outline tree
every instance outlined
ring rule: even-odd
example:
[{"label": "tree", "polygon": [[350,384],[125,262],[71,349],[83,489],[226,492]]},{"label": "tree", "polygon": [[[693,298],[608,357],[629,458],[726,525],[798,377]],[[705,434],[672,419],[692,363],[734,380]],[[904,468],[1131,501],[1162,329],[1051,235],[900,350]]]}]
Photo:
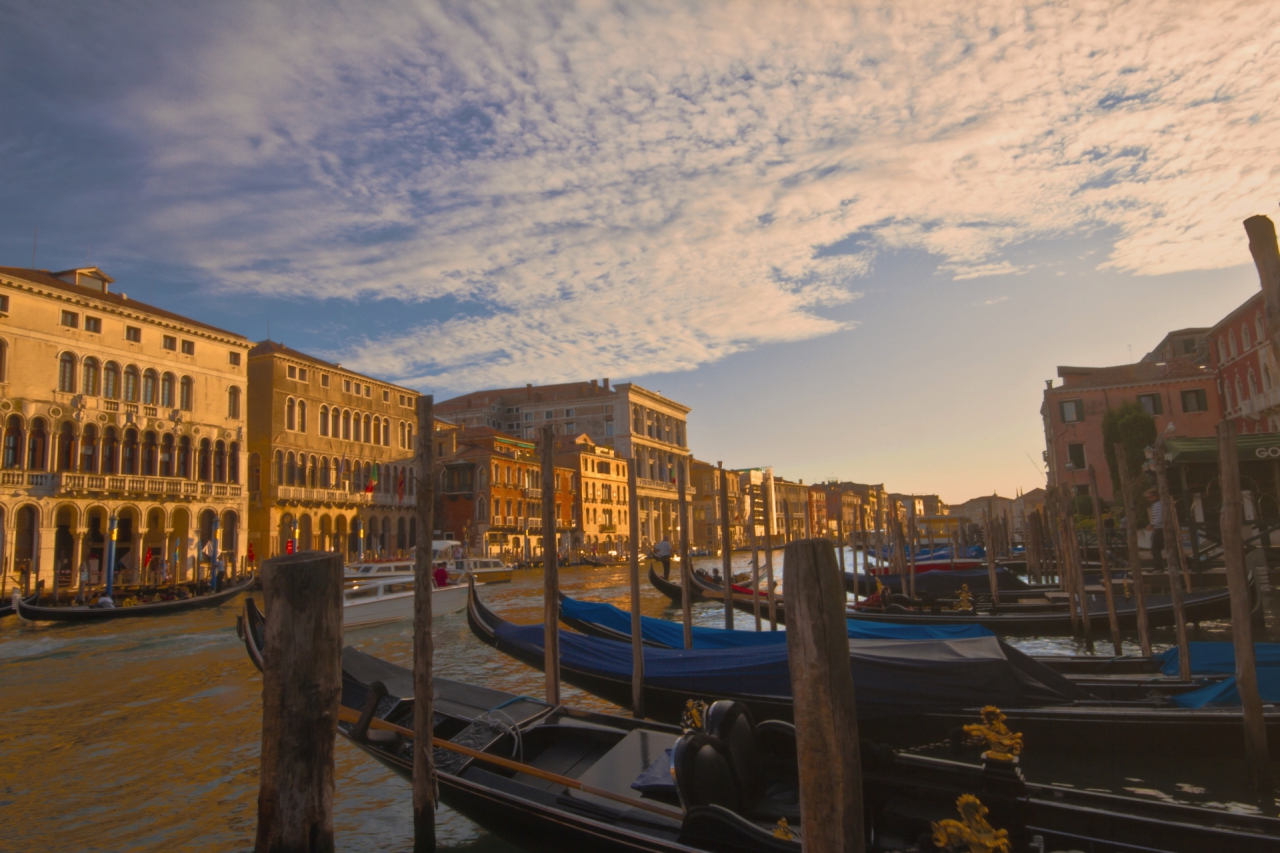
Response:
[{"label": "tree", "polygon": [[1157,434],[1154,418],[1144,410],[1137,402],[1130,400],[1106,412],[1102,426],[1105,456],[1118,504],[1123,504],[1119,497],[1120,480],[1114,445],[1119,442],[1125,449],[1126,461],[1129,469],[1127,473],[1131,483],[1140,485],[1146,448],[1154,444]]}]

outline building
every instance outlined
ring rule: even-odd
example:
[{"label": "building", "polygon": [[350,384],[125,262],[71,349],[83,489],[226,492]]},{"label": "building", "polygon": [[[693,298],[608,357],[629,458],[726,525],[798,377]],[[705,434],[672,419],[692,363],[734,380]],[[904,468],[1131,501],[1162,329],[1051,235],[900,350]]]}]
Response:
[{"label": "building", "polygon": [[[690,467],[691,533],[690,537],[691,547],[697,549],[707,549],[715,553],[720,552],[724,546],[721,477],[719,466],[691,458]],[[746,515],[751,509],[744,500],[742,478],[739,472],[724,468],[724,478],[727,483],[729,504],[730,550],[743,547],[747,544]]]},{"label": "building", "polygon": [[1087,466],[1095,466],[1100,496],[1105,502],[1113,500],[1113,487],[1103,451],[1102,422],[1107,411],[1126,401],[1135,401],[1154,417],[1157,429],[1163,432],[1170,423],[1177,437],[1212,437],[1220,417],[1213,372],[1189,359],[1175,359],[1164,362],[1146,362],[1102,368],[1059,367],[1060,386],[1047,380],[1041,410],[1046,440],[1049,485],[1069,484],[1077,494],[1088,494]]},{"label": "building", "polygon": [[1280,389],[1277,385],[1280,374],[1265,323],[1265,307],[1263,294],[1260,290],[1209,330],[1211,364],[1216,373],[1218,398],[1224,417],[1234,419],[1239,434],[1280,431]]},{"label": "building", "polygon": [[586,433],[573,437],[561,437],[556,444],[555,462],[558,467],[573,472],[573,501],[571,511],[572,524],[570,545],[572,549],[589,554],[619,554],[625,552],[629,544],[628,475],[627,462],[619,458],[613,447],[597,445]]},{"label": "building", "polygon": [[417,543],[413,460],[418,392],[377,380],[269,340],[257,344],[248,352],[248,434],[249,538],[260,559],[285,552],[289,548],[338,551],[350,558],[404,555]]},{"label": "building", "polygon": [[774,477],[774,502],[775,529],[781,536],[780,544],[810,537],[810,519],[808,510],[810,506],[809,489],[800,481],[796,482]]},{"label": "building", "polygon": [[858,497],[858,508],[861,518],[855,520],[855,530],[873,531],[882,527],[885,522],[885,513],[888,501],[888,497],[883,484],[864,484],[847,481],[841,482],[830,482],[826,485],[849,492]]},{"label": "building", "polygon": [[1198,327],[1177,330],[1167,334],[1155,348],[1140,360],[1144,362],[1166,362],[1176,359],[1186,359],[1201,365],[1208,365],[1210,356],[1209,340],[1211,329]]},{"label": "building", "polygon": [[688,475],[687,418],[690,408],[630,382],[611,386],[608,378],[601,381],[580,382],[479,391],[436,404],[436,414],[462,426],[488,426],[537,442],[539,427],[550,426],[558,436],[587,435],[598,445],[612,447],[621,459],[635,460],[641,546],[649,546],[665,536],[675,540],[677,525],[676,465],[683,465]]},{"label": "building", "polygon": [[113,279],[95,266],[57,272],[0,267],[0,421],[4,428],[0,504],[4,568],[28,584],[43,581],[48,592],[79,584],[77,567],[89,567],[92,583],[101,583],[110,521],[117,521],[116,562],[124,581],[159,579],[161,571],[186,580],[214,551],[238,566],[244,554],[247,503],[244,487],[246,357],[251,343],[244,337],[137,301],[115,291]]},{"label": "building", "polygon": [[851,490],[841,488],[838,483],[810,486],[811,497],[816,497],[824,501],[827,526],[821,534],[835,540],[839,538],[842,528],[844,541],[849,541],[849,537],[855,530],[861,510],[861,497]]},{"label": "building", "polygon": [[891,507],[894,507],[897,515],[904,525],[911,519],[926,515],[923,496],[897,493],[891,493],[887,496]]}]

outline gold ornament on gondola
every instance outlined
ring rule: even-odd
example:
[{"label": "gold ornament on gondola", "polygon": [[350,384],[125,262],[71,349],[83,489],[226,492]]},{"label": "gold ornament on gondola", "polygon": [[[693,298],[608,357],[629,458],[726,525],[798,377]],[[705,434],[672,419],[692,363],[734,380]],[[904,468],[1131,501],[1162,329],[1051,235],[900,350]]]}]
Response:
[{"label": "gold ornament on gondola", "polygon": [[1007,830],[993,828],[985,817],[989,811],[974,795],[964,794],[957,799],[956,806],[961,817],[960,821],[948,819],[932,823],[934,846],[941,848],[950,848],[975,853],[1009,853],[1011,847]]},{"label": "gold ornament on gondola", "polygon": [[974,607],[972,594],[967,584],[962,584],[961,588],[957,596],[957,601],[952,605],[951,609],[955,611],[973,611]]},{"label": "gold ornament on gondola", "polygon": [[1006,717],[996,706],[988,705],[982,709],[982,724],[967,724],[962,728],[967,736],[985,741],[989,749],[982,754],[983,760],[1006,761],[1014,761],[1021,752],[1023,747],[1022,733],[1012,733],[1005,723]]},{"label": "gold ornament on gondola", "polygon": [[789,840],[793,840],[797,837],[797,833],[789,827],[788,823],[785,817],[779,819],[777,824],[773,830],[773,836],[780,839]]},{"label": "gold ornament on gondola", "polygon": [[686,702],[681,721],[681,728],[686,733],[701,731],[703,726],[707,705],[703,700],[691,699]]}]

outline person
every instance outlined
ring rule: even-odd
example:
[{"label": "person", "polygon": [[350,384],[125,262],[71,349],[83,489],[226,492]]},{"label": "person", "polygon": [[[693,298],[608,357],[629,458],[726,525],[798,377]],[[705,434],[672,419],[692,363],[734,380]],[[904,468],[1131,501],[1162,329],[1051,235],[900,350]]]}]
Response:
[{"label": "person", "polygon": [[1144,494],[1150,505],[1148,509],[1149,519],[1148,529],[1151,534],[1151,546],[1154,571],[1161,572],[1165,570],[1164,544],[1164,531],[1163,504],[1156,489],[1150,489]]},{"label": "person", "polygon": [[434,585],[438,588],[448,585],[448,572],[445,564],[442,562],[436,564],[433,574]]},{"label": "person", "polygon": [[80,601],[87,601],[90,575],[87,559],[81,563],[79,572],[80,588],[77,598]]},{"label": "person", "polygon": [[104,593],[104,594],[97,599],[97,601],[90,607],[100,609],[111,609],[115,606],[112,598]]},{"label": "person", "polygon": [[663,565],[663,574],[664,580],[669,578],[670,569],[673,551],[672,546],[668,538],[664,536],[655,548],[654,553]]}]

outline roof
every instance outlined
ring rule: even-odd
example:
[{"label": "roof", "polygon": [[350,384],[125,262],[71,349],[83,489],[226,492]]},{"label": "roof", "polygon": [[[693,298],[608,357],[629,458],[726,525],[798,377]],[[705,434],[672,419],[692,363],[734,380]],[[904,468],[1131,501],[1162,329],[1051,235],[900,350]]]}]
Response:
[{"label": "roof", "polygon": [[451,411],[463,411],[476,407],[468,403],[482,401],[481,405],[491,402],[493,398],[503,398],[528,393],[531,402],[547,402],[533,399],[532,394],[557,394],[575,389],[597,392],[595,396],[613,396],[614,388],[605,389],[588,381],[573,382],[539,386],[529,385],[509,388],[489,389],[472,392],[447,400],[435,403],[436,410]]},{"label": "roof", "polygon": [[1046,389],[1046,393],[1076,391],[1084,389],[1159,383],[1165,381],[1176,381],[1211,378],[1212,374],[1208,370],[1189,359],[1178,358],[1162,362],[1140,362],[1132,364],[1096,368],[1059,366],[1057,374],[1065,380],[1063,385]]},{"label": "roof", "polygon": [[1264,300],[1262,291],[1260,289],[1222,318],[1208,331],[1213,334],[1227,325],[1236,322],[1244,314],[1263,307]]},{"label": "roof", "polygon": [[[275,341],[267,340],[256,343],[250,350],[249,359],[259,358],[268,355],[282,355],[296,360],[303,361],[328,369],[360,377],[379,384],[389,386],[414,395],[421,395],[420,391],[402,386],[346,368],[336,363],[328,362]],[[437,423],[443,419],[436,418]]]},{"label": "roof", "polygon": [[[0,266],[0,276],[8,276],[85,298],[91,298],[123,310],[132,310],[154,314],[167,319],[201,328],[229,337],[248,342],[247,337],[152,305],[128,298],[127,295],[98,290],[70,283],[59,278],[48,270],[43,270]],[[102,274],[107,281],[114,281]]]}]

